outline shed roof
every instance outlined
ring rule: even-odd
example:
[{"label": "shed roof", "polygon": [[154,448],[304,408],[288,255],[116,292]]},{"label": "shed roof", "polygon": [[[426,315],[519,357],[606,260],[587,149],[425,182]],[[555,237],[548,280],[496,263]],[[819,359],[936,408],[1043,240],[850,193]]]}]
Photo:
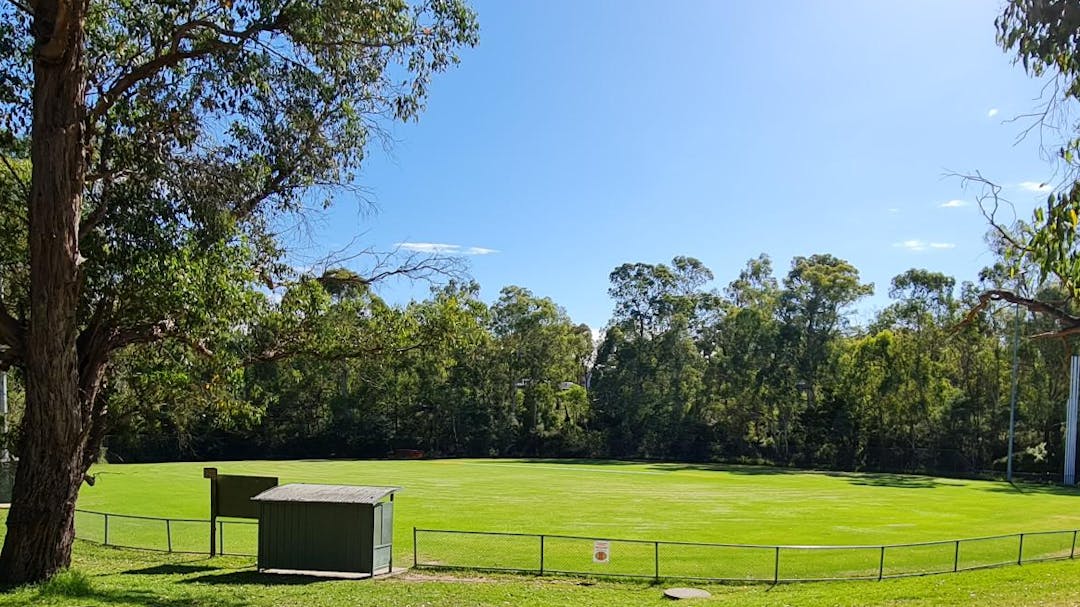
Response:
[{"label": "shed roof", "polygon": [[250,499],[254,501],[271,502],[335,503],[374,504],[397,491],[401,491],[401,487],[389,487],[311,484],[286,484],[269,489]]}]

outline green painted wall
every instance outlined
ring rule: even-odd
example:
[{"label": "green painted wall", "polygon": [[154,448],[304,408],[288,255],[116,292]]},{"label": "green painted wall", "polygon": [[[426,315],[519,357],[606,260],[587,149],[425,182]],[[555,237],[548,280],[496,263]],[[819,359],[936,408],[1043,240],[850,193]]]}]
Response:
[{"label": "green painted wall", "polygon": [[392,504],[388,502],[374,505],[366,504],[339,504],[288,502],[260,502],[258,565],[260,569],[287,569],[371,573],[389,566],[393,520]]}]

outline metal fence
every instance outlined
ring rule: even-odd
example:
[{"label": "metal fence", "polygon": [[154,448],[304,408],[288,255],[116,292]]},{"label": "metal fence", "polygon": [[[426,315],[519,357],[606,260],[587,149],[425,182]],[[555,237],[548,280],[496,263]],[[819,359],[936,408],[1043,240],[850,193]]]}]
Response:
[{"label": "metal fence", "polygon": [[[76,509],[75,528],[77,538],[103,545],[175,553],[210,554],[210,520],[201,519],[166,518],[116,514]],[[222,555],[241,556],[257,556],[257,521],[217,519],[217,553]]]},{"label": "metal fence", "polygon": [[[597,537],[423,529],[413,528],[414,567],[583,575],[655,579],[670,578],[713,581],[776,582],[898,578],[1052,560],[1075,559],[1078,530],[1035,532],[920,543],[850,546],[751,545],[616,539]],[[104,545],[175,553],[210,554],[210,520],[200,519],[163,518],[77,510],[75,524],[77,538]],[[256,556],[258,523],[254,520],[217,520],[218,555]],[[606,542],[606,559],[593,559],[598,542]]]},{"label": "metal fence", "polygon": [[[481,532],[413,528],[414,567],[520,572],[538,574],[565,574],[659,579],[666,578],[715,581],[768,582],[847,580],[876,580],[944,573],[1049,560],[1072,559],[1076,553],[1077,530],[1024,533],[933,542],[864,546],[751,545],[633,540],[560,535]],[[594,558],[598,547],[605,552],[602,559]]]}]

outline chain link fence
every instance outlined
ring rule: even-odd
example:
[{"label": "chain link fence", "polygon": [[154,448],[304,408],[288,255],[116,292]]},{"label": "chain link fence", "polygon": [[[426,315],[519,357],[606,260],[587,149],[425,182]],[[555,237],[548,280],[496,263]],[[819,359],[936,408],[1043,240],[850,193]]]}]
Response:
[{"label": "chain link fence", "polygon": [[[76,538],[109,546],[175,553],[210,554],[210,520],[199,519],[166,518],[116,514],[76,509],[75,520]],[[223,520],[219,519],[217,523],[217,553],[222,555],[241,556],[257,556],[258,523],[253,521]]]},{"label": "chain link fence", "polygon": [[1044,561],[1075,558],[1078,530],[1024,533],[933,542],[868,546],[749,545],[629,540],[579,536],[439,530],[413,528],[414,567],[523,572],[537,574],[567,574],[660,579],[665,578],[749,582],[774,582],[845,580],[881,580]]}]

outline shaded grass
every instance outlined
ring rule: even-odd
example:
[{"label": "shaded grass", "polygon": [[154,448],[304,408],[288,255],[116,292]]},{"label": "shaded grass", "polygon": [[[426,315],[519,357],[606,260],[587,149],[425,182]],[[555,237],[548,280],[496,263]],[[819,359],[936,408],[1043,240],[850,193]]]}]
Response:
[{"label": "shaded grass", "polygon": [[[660,596],[665,585],[570,578],[543,578],[501,575],[433,575],[421,573],[370,581],[330,581],[255,574],[251,559],[186,557],[98,547],[82,542],[76,545],[75,566],[92,581],[90,594],[77,597],[61,594],[41,594],[34,586],[0,594],[0,607],[148,606],[153,607],[271,607],[301,605],[333,607],[358,605],[388,607],[422,606],[457,607],[552,606],[671,605]],[[873,582],[837,582],[770,586],[700,585],[714,596],[693,604],[759,607],[787,605],[798,606],[833,605],[838,606],[877,605],[923,607],[935,605],[978,606],[1059,606],[1080,604],[1080,563],[1071,561],[962,573],[956,575]]]}]

